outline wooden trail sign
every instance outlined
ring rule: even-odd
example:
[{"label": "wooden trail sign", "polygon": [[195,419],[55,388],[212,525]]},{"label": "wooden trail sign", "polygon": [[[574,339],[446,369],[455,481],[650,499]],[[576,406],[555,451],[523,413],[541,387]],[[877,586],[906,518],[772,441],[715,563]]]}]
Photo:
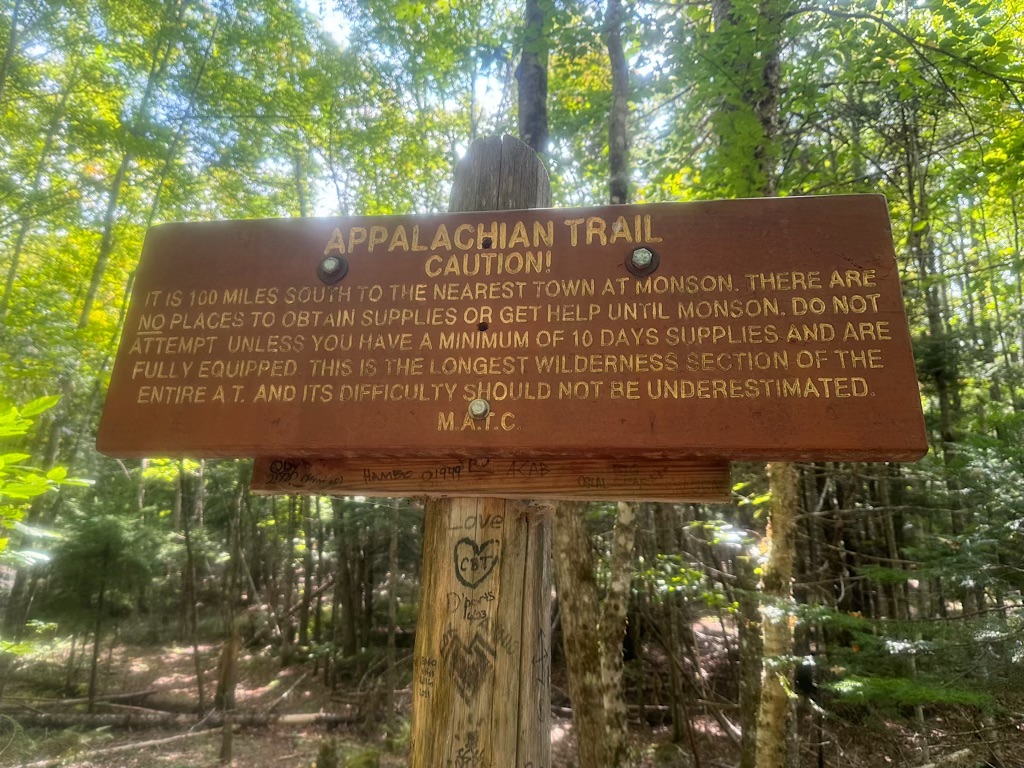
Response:
[{"label": "wooden trail sign", "polygon": [[97,440],[100,451],[120,457],[155,455],[440,459],[492,457],[635,459],[706,457],[717,459],[912,460],[926,451],[924,425],[885,202],[879,195],[745,200],[578,209],[459,212],[433,216],[219,222],[162,225],[148,234]]}]

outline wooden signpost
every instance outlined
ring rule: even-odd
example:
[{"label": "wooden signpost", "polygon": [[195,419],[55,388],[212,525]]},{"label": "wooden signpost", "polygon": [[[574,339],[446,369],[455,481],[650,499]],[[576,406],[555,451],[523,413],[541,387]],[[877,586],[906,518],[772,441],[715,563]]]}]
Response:
[{"label": "wooden signpost", "polygon": [[[457,765],[499,768],[547,768],[550,764],[550,686],[551,510],[535,503],[498,498],[430,497],[425,511],[421,594],[415,643],[410,767],[417,768]],[[527,208],[551,205],[548,175],[538,156],[519,140],[507,137],[476,142],[457,167],[449,209],[454,212]]]},{"label": "wooden signpost", "polygon": [[253,489],[273,493],[427,496],[422,594],[414,661],[412,765],[538,768],[549,765],[550,635],[550,515],[540,498],[719,501],[728,498],[728,460],[913,460],[926,451],[924,425],[885,203],[880,196],[776,199],[552,210],[544,165],[523,143],[508,137],[477,142],[457,168],[449,214],[434,216],[163,224],[148,234],[97,440],[100,450],[112,456],[256,457]]}]

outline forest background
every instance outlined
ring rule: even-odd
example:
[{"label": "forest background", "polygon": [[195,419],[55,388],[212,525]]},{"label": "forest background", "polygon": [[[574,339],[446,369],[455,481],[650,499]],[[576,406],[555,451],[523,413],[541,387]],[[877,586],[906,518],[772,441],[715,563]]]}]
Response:
[{"label": "forest background", "polygon": [[[189,643],[196,659],[198,709],[216,705],[212,672],[203,690],[203,650],[241,626],[243,640],[285,664],[313,664],[329,688],[361,680],[387,654],[397,687],[409,684],[412,658],[394,650],[414,630],[422,511],[415,501],[251,496],[248,461],[109,460],[94,451],[95,430],[145,230],[161,221],[443,211],[455,162],[477,136],[521,132],[522,53],[546,75],[545,115],[531,142],[545,150],[556,206],[776,195],[882,192],[888,199],[932,450],[917,465],[830,463],[800,465],[792,603],[785,609],[796,640],[785,669],[799,668],[793,702],[801,706],[789,759],[850,763],[841,724],[880,729],[896,762],[915,764],[969,747],[977,763],[1017,765],[1024,675],[1024,297],[1020,182],[1024,172],[1024,3],[979,1],[649,0],[634,3],[527,0],[534,17],[504,0],[342,0],[305,5],[275,0],[4,0],[0,17],[0,556],[0,691],[38,653],[58,649],[68,664],[67,693],[82,689],[95,704],[99,650],[118,644]],[[688,760],[701,762],[698,730],[716,729],[753,766],[758,682],[763,660],[757,629],[761,606],[778,604],[758,591],[770,498],[764,467],[738,465],[731,505],[640,504],[629,511],[625,695],[632,721],[644,720],[642,705],[664,705],[671,728],[643,739],[687,743]],[[595,595],[612,591],[623,506],[593,504],[577,510]]]}]

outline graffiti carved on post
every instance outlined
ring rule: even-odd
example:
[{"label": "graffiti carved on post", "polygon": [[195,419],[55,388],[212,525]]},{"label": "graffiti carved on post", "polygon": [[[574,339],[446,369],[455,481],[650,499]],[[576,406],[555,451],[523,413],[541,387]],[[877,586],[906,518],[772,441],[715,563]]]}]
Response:
[{"label": "graffiti carved on post", "polygon": [[467,645],[452,627],[447,629],[442,639],[441,654],[449,669],[457,690],[465,702],[469,704],[493,669],[496,652],[494,646],[481,634],[477,633]]},{"label": "graffiti carved on post", "polygon": [[474,589],[482,583],[491,575],[499,560],[500,542],[497,538],[478,543],[470,537],[465,537],[458,540],[454,549],[455,574],[458,581],[467,588]]},{"label": "graffiti carved on post", "polygon": [[437,662],[436,658],[425,656],[416,656],[413,661],[417,695],[426,698],[430,698],[434,690],[436,681]]},{"label": "graffiti carved on post", "polygon": [[[544,688],[550,687],[551,672],[550,655],[547,646],[547,638],[542,627],[538,632],[535,646],[536,650],[532,660],[537,682]],[[538,701],[538,720],[543,721],[545,716],[547,704],[543,701]]]},{"label": "graffiti carved on post", "polygon": [[465,737],[465,742],[457,751],[454,758],[448,760],[448,768],[488,768],[491,764],[485,761],[485,755],[479,744],[479,737],[477,732],[468,732]]},{"label": "graffiti carved on post", "polygon": [[295,460],[273,460],[270,466],[270,478],[272,482],[288,482],[294,479],[299,467],[299,462]]}]

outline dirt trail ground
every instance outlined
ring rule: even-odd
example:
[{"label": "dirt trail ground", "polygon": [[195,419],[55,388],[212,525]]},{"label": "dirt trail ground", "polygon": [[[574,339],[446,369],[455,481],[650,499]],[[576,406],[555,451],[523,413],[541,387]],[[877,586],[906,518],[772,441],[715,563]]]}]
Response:
[{"label": "dirt trail ground", "polygon": [[[73,720],[86,714],[85,703],[69,704],[61,694],[67,683],[67,648],[57,648],[43,656],[20,659],[14,670],[6,670],[0,702],[0,768],[59,765],[77,768],[196,768],[219,765],[224,732],[209,719],[200,722],[195,714],[197,694],[194,660],[191,648],[169,647],[160,649],[129,647],[104,656],[99,687],[103,695],[143,692],[139,697],[97,703],[96,714],[133,718],[133,725],[88,726]],[[322,713],[336,721],[328,725],[292,722],[232,727],[232,765],[242,768],[279,768],[287,766],[328,766],[332,749],[339,768],[403,767],[408,729],[408,690],[398,694],[399,720],[394,747],[388,750],[384,738],[385,698],[374,668],[350,670],[350,679],[332,693],[311,661],[281,669],[276,660],[257,653],[240,656],[236,710],[247,715],[292,717]],[[825,722],[824,764],[846,768],[921,766],[933,762],[946,768],[986,765],[980,749],[983,734],[971,734],[971,722],[959,712],[933,719],[928,760],[919,736],[907,728],[868,713],[855,719],[832,716]],[[682,744],[671,744],[668,726],[637,722],[634,733],[639,768],[695,767],[694,749],[700,757],[700,768],[727,768],[737,764],[736,750],[711,717],[695,717],[692,735]],[[569,768],[574,765],[575,744],[568,710],[556,706],[552,724],[552,768]],[[1002,748],[1003,768],[1023,768],[1024,725],[997,734],[1000,742],[1019,737],[1018,749]],[[801,739],[802,766],[818,765],[817,745],[823,741],[808,717]],[[216,681],[217,648],[200,648],[206,697],[211,697]],[[74,695],[80,696],[88,675],[82,669],[72,676]],[[59,725],[39,726],[40,715],[63,716]],[[177,717],[173,725],[152,725],[150,718]],[[564,699],[564,681],[555,681],[555,690]],[[948,762],[939,760],[960,753],[964,760]]]}]

